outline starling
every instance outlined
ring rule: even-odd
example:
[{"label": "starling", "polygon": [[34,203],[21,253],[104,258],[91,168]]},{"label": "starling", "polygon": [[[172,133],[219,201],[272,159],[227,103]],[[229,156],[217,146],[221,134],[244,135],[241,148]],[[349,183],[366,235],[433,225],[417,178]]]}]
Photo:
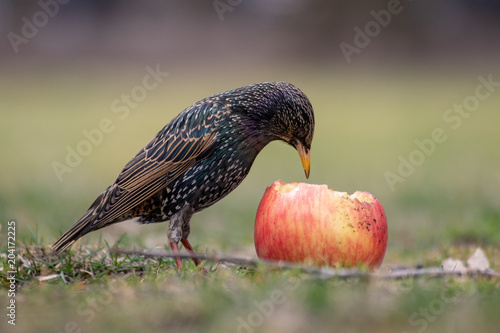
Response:
[{"label": "starling", "polygon": [[[314,128],[314,115],[312,106],[305,94],[293,85],[285,82],[269,82],[254,84],[234,89],[205,98],[184,110],[169,123],[126,165],[117,178],[94,202],[87,211],[53,246],[53,251],[62,252],[84,235],[112,224],[135,218],[142,224],[170,221],[167,234],[170,246],[174,254],[179,254],[178,244],[179,240],[191,254],[196,265],[200,263],[188,240],[192,215],[214,204],[235,189],[247,175],[258,153],[272,140],[282,140],[294,147],[299,153],[305,173],[308,178],[310,167],[310,151]],[[177,269],[182,269],[182,261],[176,257]]]}]

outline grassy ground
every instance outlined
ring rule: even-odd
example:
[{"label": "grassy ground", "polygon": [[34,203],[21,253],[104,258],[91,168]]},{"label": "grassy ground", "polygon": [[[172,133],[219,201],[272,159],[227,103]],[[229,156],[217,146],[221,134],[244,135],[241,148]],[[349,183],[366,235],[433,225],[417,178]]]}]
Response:
[{"label": "grassy ground", "polygon": [[[7,249],[7,221],[16,221],[17,249],[25,254],[27,245],[48,246],[80,216],[95,198],[115,177],[128,160],[169,120],[183,108],[206,95],[256,81],[285,80],[297,84],[310,98],[316,111],[317,125],[313,145],[310,183],[328,184],[330,188],[349,192],[364,190],[372,193],[384,204],[389,224],[389,243],[382,271],[397,265],[439,265],[444,258],[451,256],[464,260],[479,246],[485,249],[493,269],[500,270],[500,215],[498,134],[500,91],[494,91],[467,116],[451,122],[444,118],[446,111],[475,93],[480,75],[487,78],[490,72],[481,70],[461,73],[421,71],[375,70],[352,72],[327,68],[320,71],[296,72],[276,71],[248,73],[233,72],[208,83],[202,80],[192,82],[192,73],[172,73],[126,115],[113,112],[112,104],[140,84],[147,70],[121,71],[104,76],[97,72],[6,73],[0,80],[0,149],[5,155],[1,161],[0,194],[1,249]],[[48,332],[135,331],[144,327],[151,330],[222,332],[283,331],[374,331],[439,332],[494,331],[500,323],[497,314],[500,310],[499,280],[479,278],[440,278],[406,279],[401,281],[323,280],[296,271],[282,271],[265,267],[247,268],[206,264],[209,274],[204,274],[189,265],[179,276],[172,267],[171,261],[148,261],[140,257],[121,265],[108,256],[97,259],[90,257],[62,263],[71,279],[58,278],[39,283],[27,274],[19,275],[22,287],[17,293],[17,324],[15,328],[0,320],[0,329]],[[298,154],[283,143],[272,143],[261,153],[246,181],[224,200],[193,218],[191,240],[199,252],[253,256],[253,221],[258,203],[265,187],[280,177],[283,181],[305,181]],[[120,242],[121,247],[163,248],[166,240],[166,224],[145,226],[123,223],[85,237],[81,242],[95,249]],[[82,131],[92,131],[106,117],[114,127],[59,181],[53,169],[53,162],[65,163],[68,146],[74,150],[86,138]],[[432,152],[420,153],[416,141],[427,142],[437,128],[447,137],[436,144]],[[386,179],[389,172],[397,175],[402,159],[410,160],[411,155],[417,163],[392,184]],[[49,274],[62,269],[39,262],[35,274]],[[75,264],[83,260],[90,272],[71,275]],[[1,304],[7,304],[7,294],[3,288],[0,292]],[[203,73],[197,77],[213,77],[213,73]]]}]

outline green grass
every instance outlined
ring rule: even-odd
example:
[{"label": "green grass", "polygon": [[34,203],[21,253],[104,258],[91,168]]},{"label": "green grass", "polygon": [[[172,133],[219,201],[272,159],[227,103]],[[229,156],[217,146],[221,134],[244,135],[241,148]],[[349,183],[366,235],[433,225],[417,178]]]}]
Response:
[{"label": "green grass", "polygon": [[[326,184],[333,189],[350,192],[364,190],[373,193],[384,205],[389,223],[389,244],[382,270],[394,265],[438,265],[448,256],[465,259],[479,246],[486,250],[493,269],[500,270],[500,210],[497,127],[500,122],[500,91],[494,93],[454,131],[443,119],[444,111],[474,92],[478,75],[487,76],[487,71],[461,73],[393,70],[357,72],[330,68],[292,73],[279,69],[249,73],[232,71],[226,77],[208,72],[196,77],[218,79],[192,82],[190,73],[173,73],[123,120],[110,110],[112,102],[141,82],[145,72],[141,69],[134,71],[118,71],[104,75],[98,71],[36,73],[11,71],[0,77],[1,120],[0,125],[0,149],[3,153],[0,177],[0,248],[6,249],[7,221],[15,220],[18,250],[22,253],[48,247],[81,216],[97,195],[111,183],[125,164],[161,127],[186,106],[210,94],[256,81],[285,80],[296,84],[310,97],[316,112],[317,124],[313,145],[310,183]],[[249,328],[261,332],[276,331],[299,332],[307,330],[355,332],[362,331],[439,332],[494,331],[499,325],[500,300],[498,279],[470,278],[431,278],[382,281],[319,279],[298,272],[261,267],[244,269],[207,264],[208,274],[202,273],[186,261],[185,271],[177,275],[172,261],[130,257],[121,261],[101,250],[120,242],[120,247],[165,248],[167,224],[140,226],[131,223],[122,223],[88,235],[78,245],[87,250],[61,258],[38,256],[45,260],[28,262],[17,276],[22,287],[17,293],[19,331],[72,332],[157,330],[219,332],[237,331],[243,321],[260,323]],[[276,142],[266,147],[256,161],[249,176],[231,195],[193,218],[190,240],[199,252],[255,256],[253,245],[253,220],[263,190],[275,180],[306,181],[297,153],[284,144]],[[64,162],[66,146],[75,147],[84,137],[81,130],[95,128],[103,118],[111,119],[115,127],[60,183],[50,165],[55,161]],[[400,154],[406,158],[417,148],[414,141],[427,139],[435,128],[442,128],[448,137],[413,173],[391,190],[384,176],[387,171],[397,172]],[[272,295],[282,295],[261,321],[258,307],[268,305]],[[41,283],[33,276],[59,274],[58,278]],[[3,318],[0,322],[0,330],[11,329]],[[0,295],[2,307],[8,297],[2,288]],[[455,295],[450,302],[442,300],[443,294]]]},{"label": "green grass", "polygon": [[[60,256],[54,256],[46,247],[33,246],[19,249],[17,282],[22,287],[17,296],[19,317],[16,327],[25,332],[35,329],[45,332],[79,329],[90,332],[116,330],[133,331],[138,329],[161,330],[167,328],[182,332],[201,331],[205,332],[246,331],[253,330],[261,332],[314,330],[328,333],[332,328],[340,327],[346,332],[395,330],[412,332],[427,329],[432,332],[452,331],[465,332],[479,328],[485,332],[493,330],[500,322],[494,312],[500,307],[499,278],[457,277],[437,277],[405,278],[398,280],[384,280],[356,278],[323,278],[319,275],[265,265],[242,267],[238,265],[228,265],[204,263],[205,270],[197,268],[189,261],[185,261],[183,271],[178,274],[173,260],[159,258],[155,259],[136,255],[118,255],[109,253],[109,248],[80,247]],[[441,256],[448,255],[465,260],[470,254],[471,250],[463,247],[439,251]],[[486,251],[490,260],[498,265],[499,249],[490,248]]]},{"label": "green grass", "polygon": [[[493,331],[500,322],[496,314],[500,304],[500,280],[474,277],[437,277],[406,278],[399,280],[385,280],[324,278],[295,270],[286,270],[264,265],[245,267],[205,263],[205,271],[196,268],[186,260],[183,272],[178,275],[173,260],[151,259],[134,255],[110,255],[107,249],[82,248],[59,257],[48,254],[41,247],[31,247],[21,250],[18,266],[22,268],[17,275],[22,288],[18,293],[18,319],[16,328],[25,331],[57,332],[76,329],[85,332],[99,332],[121,330],[128,332],[143,329],[154,331],[167,329],[182,332],[243,332],[247,331],[270,332],[299,332],[312,329],[321,332],[330,332],[333,327],[348,332],[368,331],[383,332],[390,330],[409,332],[425,330],[432,332],[444,332]],[[454,248],[451,254],[460,259],[466,259],[464,248]],[[499,249],[488,249],[489,257],[500,255]],[[48,281],[40,282],[35,277],[48,277]]]}]

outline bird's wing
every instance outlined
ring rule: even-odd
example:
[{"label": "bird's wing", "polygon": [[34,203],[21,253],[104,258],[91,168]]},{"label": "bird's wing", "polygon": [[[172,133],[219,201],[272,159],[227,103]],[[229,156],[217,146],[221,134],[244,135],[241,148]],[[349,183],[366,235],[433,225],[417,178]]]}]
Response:
[{"label": "bird's wing", "polygon": [[209,102],[203,102],[194,105],[187,109],[168,124],[126,165],[114,183],[105,190],[94,202],[83,216],[65,233],[54,243],[53,250],[62,251],[66,249],[78,239],[90,231],[99,229],[109,224],[117,222],[132,209],[142,202],[155,194],[160,190],[176,179],[196,163],[211,155],[217,146],[217,129],[224,112]]},{"label": "bird's wing", "polygon": [[194,116],[190,115],[168,125],[135,156],[124,168],[115,182],[102,194],[106,195],[94,208],[93,214],[95,217],[89,227],[93,230],[103,227],[119,218],[139,204],[156,193],[185,172],[197,162],[209,156],[216,147],[216,133],[212,129],[213,119],[207,118],[198,122]]}]

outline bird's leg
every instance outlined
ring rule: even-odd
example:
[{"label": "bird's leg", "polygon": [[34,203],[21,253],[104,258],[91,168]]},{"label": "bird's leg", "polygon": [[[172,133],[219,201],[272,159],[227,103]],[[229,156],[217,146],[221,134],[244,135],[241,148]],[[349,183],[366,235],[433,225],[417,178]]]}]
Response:
[{"label": "bird's leg", "polygon": [[[169,244],[171,248],[174,255],[179,254],[178,244],[182,237],[182,225],[181,218],[179,214],[174,214],[171,219],[169,225],[167,236],[169,240]],[[180,272],[182,268],[182,260],[178,257],[174,257],[175,259],[178,271]]]},{"label": "bird's leg", "polygon": [[[177,243],[171,242],[169,242],[171,248],[174,255],[179,253],[179,251]],[[182,266],[182,262],[180,258],[178,257],[174,257],[176,262],[176,267],[177,265],[178,272],[181,272]]]},{"label": "bird's leg", "polygon": [[181,239],[182,244],[183,244],[186,249],[193,257],[192,259],[195,265],[195,266],[199,266],[201,262],[200,261],[193,249],[191,245],[187,239]]},{"label": "bird's leg", "polygon": [[182,227],[182,236],[181,241],[184,246],[186,249],[193,257],[192,259],[195,265],[195,266],[199,266],[201,262],[200,261],[196,255],[189,241],[188,242],[188,237],[190,233],[190,219],[185,219],[183,224]]},{"label": "bird's leg", "polygon": [[[180,240],[188,252],[195,256],[193,260],[196,266],[200,265],[200,260],[197,258],[195,253],[187,238],[190,232],[190,220],[193,214],[193,210],[190,205],[186,205],[186,206],[176,213],[171,217],[167,235],[169,240],[170,246],[174,255],[179,254],[178,244]],[[182,262],[179,257],[175,257],[175,259],[178,271],[180,272],[182,268]]]}]

